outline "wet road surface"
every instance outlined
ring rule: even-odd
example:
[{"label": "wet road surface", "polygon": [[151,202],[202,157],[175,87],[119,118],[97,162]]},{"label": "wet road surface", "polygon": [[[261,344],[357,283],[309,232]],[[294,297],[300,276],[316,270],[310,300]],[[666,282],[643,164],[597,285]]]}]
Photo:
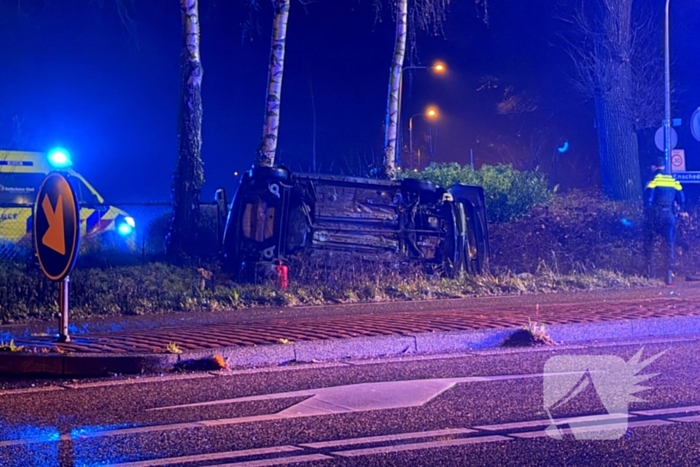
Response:
[{"label": "wet road surface", "polygon": [[121,465],[136,466],[391,465],[504,465],[700,465],[700,340],[668,340],[635,343],[487,351],[456,355],[413,357],[294,366],[267,369],[93,380],[16,381],[0,390],[0,465],[4,467]]}]

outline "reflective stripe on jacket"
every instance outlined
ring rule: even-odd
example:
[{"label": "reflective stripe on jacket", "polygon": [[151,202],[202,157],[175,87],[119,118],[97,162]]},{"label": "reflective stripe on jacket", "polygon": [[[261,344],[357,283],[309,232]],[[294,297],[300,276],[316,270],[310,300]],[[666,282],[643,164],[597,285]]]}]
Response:
[{"label": "reflective stripe on jacket", "polygon": [[667,210],[671,210],[675,201],[680,206],[684,205],[685,199],[681,184],[670,175],[662,174],[657,174],[646,186],[648,193],[645,200],[647,208],[653,206]]}]

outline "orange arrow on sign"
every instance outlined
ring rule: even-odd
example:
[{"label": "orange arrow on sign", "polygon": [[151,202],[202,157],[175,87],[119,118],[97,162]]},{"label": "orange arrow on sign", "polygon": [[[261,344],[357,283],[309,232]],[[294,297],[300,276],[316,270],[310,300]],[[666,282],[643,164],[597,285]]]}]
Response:
[{"label": "orange arrow on sign", "polygon": [[55,210],[52,207],[47,193],[42,202],[42,206],[49,225],[42,239],[43,245],[53,250],[62,255],[66,254],[64,231],[63,206],[62,194],[59,194]]}]

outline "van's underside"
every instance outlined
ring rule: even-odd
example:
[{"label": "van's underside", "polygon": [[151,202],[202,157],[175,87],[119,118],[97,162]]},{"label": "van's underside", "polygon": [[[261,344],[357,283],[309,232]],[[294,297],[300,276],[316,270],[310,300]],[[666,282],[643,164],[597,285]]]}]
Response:
[{"label": "van's underside", "polygon": [[[483,191],[478,187],[464,187],[475,193],[473,199],[482,200],[476,210],[471,200],[455,201],[453,194],[428,182],[415,180],[391,181],[313,174],[292,174],[282,169],[257,169],[246,174],[233,200],[224,238],[224,250],[229,263],[240,272],[251,273],[261,264],[332,255],[349,255],[373,261],[410,261],[419,263],[441,274],[453,275],[459,271],[480,272],[489,251],[483,251],[478,265],[470,260],[468,210],[476,217],[483,209]],[[482,235],[483,250],[488,248],[486,236]],[[472,229],[479,227],[478,219],[474,219]],[[476,248],[470,250],[477,257]],[[482,228],[485,234],[485,217]],[[477,236],[472,235],[474,244]]]}]

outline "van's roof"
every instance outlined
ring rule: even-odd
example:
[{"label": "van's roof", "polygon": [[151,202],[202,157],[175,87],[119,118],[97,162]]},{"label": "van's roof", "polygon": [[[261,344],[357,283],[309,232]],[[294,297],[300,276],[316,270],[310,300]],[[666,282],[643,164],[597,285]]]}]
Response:
[{"label": "van's roof", "polygon": [[349,176],[311,173],[293,173],[292,178],[300,180],[306,180],[336,184],[347,184],[363,186],[384,187],[393,187],[397,188],[401,186],[401,182],[399,181]]},{"label": "van's roof", "polygon": [[11,151],[0,150],[0,172],[27,173],[49,173],[52,169],[48,162],[45,154],[37,152]]}]

